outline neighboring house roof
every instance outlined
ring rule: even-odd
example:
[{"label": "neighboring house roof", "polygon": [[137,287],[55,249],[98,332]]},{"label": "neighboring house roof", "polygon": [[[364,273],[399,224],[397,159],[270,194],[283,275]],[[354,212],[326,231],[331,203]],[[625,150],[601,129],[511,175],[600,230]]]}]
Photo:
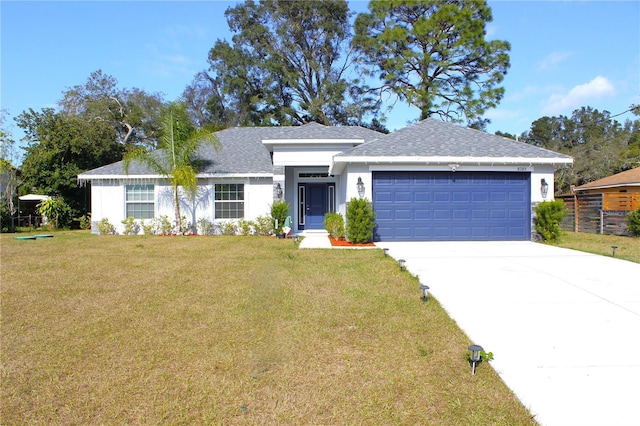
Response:
[{"label": "neighboring house roof", "polygon": [[[205,166],[197,175],[201,177],[248,176],[264,176],[271,177],[273,173],[273,166],[269,151],[262,142],[272,140],[288,140],[301,142],[323,140],[357,140],[359,144],[379,137],[381,133],[365,128],[356,126],[348,127],[329,127],[314,122],[301,126],[261,127],[238,127],[226,129],[215,133],[220,142],[220,148],[216,151],[213,147],[206,145],[201,146],[197,156],[205,162]],[[140,162],[132,162],[129,167],[128,173],[124,173],[124,162],[120,161],[79,174],[79,181],[98,179],[114,179],[126,176],[133,178],[154,178],[159,176]]]},{"label": "neighboring house roof", "polygon": [[624,186],[640,186],[640,166],[623,172],[606,177],[574,188],[576,191],[597,189],[601,189]]},{"label": "neighboring house roof", "polygon": [[476,164],[480,163],[491,164],[571,164],[574,160],[569,156],[514,140],[430,118],[422,121],[339,154],[334,157],[335,173],[339,173],[342,167],[339,163],[361,162],[378,162],[440,164],[456,163],[461,164]]}]

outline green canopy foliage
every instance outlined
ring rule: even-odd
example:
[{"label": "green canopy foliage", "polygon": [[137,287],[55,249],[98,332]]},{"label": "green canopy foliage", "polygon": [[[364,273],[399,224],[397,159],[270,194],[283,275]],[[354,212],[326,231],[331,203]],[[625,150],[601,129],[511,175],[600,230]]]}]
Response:
[{"label": "green canopy foliage", "polygon": [[484,0],[394,0],[390,1],[370,1],[369,12],[358,15],[355,24],[354,47],[362,53],[365,64],[370,67],[370,73],[379,77],[385,89],[420,109],[422,119],[436,115],[448,121],[463,122],[482,128],[486,122],[480,119],[487,109],[496,107],[505,92],[500,85],[510,65],[508,53],[511,47],[507,41],[486,40],[485,24],[492,21],[491,11]]},{"label": "green canopy foliage", "polygon": [[17,123],[25,132],[28,144],[25,149],[26,153],[21,168],[21,193],[31,192],[61,197],[69,207],[69,216],[59,217],[59,226],[69,226],[72,219],[86,213],[88,206],[87,189],[79,187],[77,183],[77,175],[83,172],[122,159],[123,146],[115,143],[115,130],[109,123],[101,121],[88,121],[83,116],[66,114],[48,108],[38,112],[31,109],[17,117]]},{"label": "green canopy foliage", "polygon": [[570,117],[565,116],[543,117],[533,122],[529,131],[523,135],[522,140],[528,143],[572,156],[575,164],[570,167],[563,167],[556,172],[556,189],[558,193],[568,193],[572,184],[578,186],[626,170],[640,166],[640,120],[628,120],[623,124],[613,119],[608,111],[602,111],[589,107],[583,107],[574,111]]},{"label": "green canopy foliage", "polygon": [[377,113],[378,101],[368,94],[361,82],[349,76],[351,61],[349,49],[350,29],[348,4],[343,0],[300,0],[286,1],[264,0],[259,3],[248,1],[229,8],[225,13],[230,29],[234,34],[231,42],[219,39],[209,53],[209,71],[200,73],[183,94],[190,105],[190,113],[200,121],[207,121],[216,127],[268,125],[297,125],[313,122],[329,125],[343,124],[364,124],[365,116]]}]

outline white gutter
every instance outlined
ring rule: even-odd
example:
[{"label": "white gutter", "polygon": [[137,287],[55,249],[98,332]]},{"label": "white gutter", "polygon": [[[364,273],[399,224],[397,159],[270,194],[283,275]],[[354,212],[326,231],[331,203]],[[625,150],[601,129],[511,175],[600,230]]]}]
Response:
[{"label": "white gutter", "polygon": [[333,161],[329,169],[329,174],[337,175],[342,173],[347,163],[384,164],[430,165],[445,165],[456,164],[460,166],[465,165],[520,165],[549,164],[553,165],[562,164],[573,164],[573,158],[517,157],[475,157],[467,156],[463,157],[449,156],[340,156],[334,156]]},{"label": "white gutter", "polygon": [[[163,175],[124,175],[120,174],[106,175],[98,175],[80,174],[77,178],[78,181],[103,180],[111,180],[144,179],[148,180],[157,179],[167,179],[167,176]],[[210,173],[206,174],[199,174],[195,177],[199,179],[214,178],[269,178],[273,177],[273,173]]]}]

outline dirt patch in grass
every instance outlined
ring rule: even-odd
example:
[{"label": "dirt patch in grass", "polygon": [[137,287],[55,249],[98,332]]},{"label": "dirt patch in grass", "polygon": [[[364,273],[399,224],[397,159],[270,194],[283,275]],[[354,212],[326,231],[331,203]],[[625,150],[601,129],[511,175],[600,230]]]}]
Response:
[{"label": "dirt patch in grass", "polygon": [[378,250],[298,250],[291,241],[259,237],[164,238],[137,236],[93,236],[83,232],[56,233],[54,238],[32,241],[16,241],[11,236],[1,235],[1,415],[3,424],[426,424],[449,425],[472,424],[535,425],[529,414],[489,366],[484,364],[472,378],[466,358],[469,341],[433,298],[426,305],[420,301],[417,281]]}]

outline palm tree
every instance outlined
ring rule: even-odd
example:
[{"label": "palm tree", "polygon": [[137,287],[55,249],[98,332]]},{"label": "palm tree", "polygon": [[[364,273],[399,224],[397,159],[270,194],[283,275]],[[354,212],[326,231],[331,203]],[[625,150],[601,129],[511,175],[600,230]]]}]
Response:
[{"label": "palm tree", "polygon": [[129,167],[132,161],[139,161],[154,171],[168,179],[172,186],[176,227],[179,232],[182,228],[182,220],[180,210],[179,188],[182,187],[190,197],[194,199],[197,189],[197,174],[201,165],[197,162],[195,155],[199,146],[203,143],[211,144],[217,150],[220,142],[212,132],[197,128],[188,117],[184,105],[180,103],[172,103],[163,113],[161,121],[161,136],[158,142],[156,150],[150,151],[142,147],[135,148],[126,153],[124,157],[124,165],[125,173],[128,173]]}]

